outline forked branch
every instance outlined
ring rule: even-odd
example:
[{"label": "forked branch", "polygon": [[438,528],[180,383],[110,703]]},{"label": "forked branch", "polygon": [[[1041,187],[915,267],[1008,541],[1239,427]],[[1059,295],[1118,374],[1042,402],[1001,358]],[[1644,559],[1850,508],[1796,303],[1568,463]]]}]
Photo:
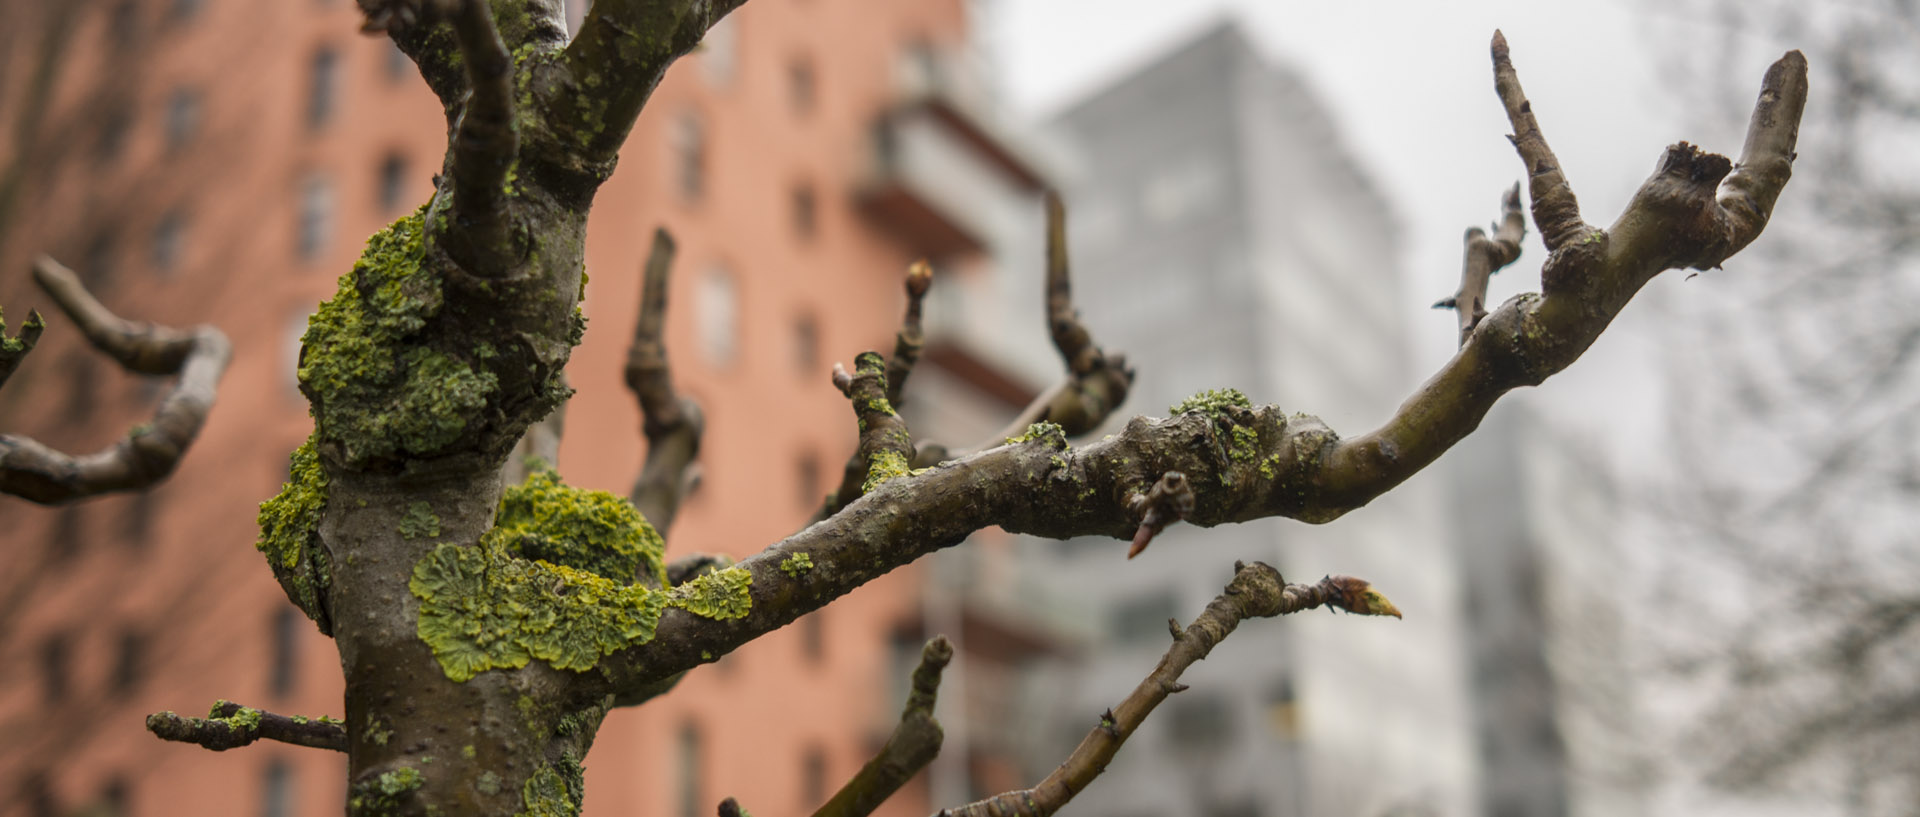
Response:
[{"label": "forked branch", "polygon": [[17,336],[9,337],[5,336],[5,319],[0,316],[0,385],[4,385],[27,355],[33,350],[45,327],[44,321],[37,310],[33,310],[26,321],[22,324]]},{"label": "forked branch", "polygon": [[1178,634],[1154,670],[1117,707],[1108,710],[1063,764],[1033,788],[1005,793],[961,807],[941,810],[938,817],[1045,817],[1059,810],[1103,772],[1124,743],[1164,699],[1188,688],[1177,681],[1188,666],[1202,659],[1246,619],[1271,617],[1328,606],[1360,614],[1401,616],[1398,610],[1363,579],[1330,576],[1314,584],[1289,584],[1274,567],[1259,562],[1236,565],[1236,574],[1222,593],[1209,603],[1204,613]]},{"label": "forked branch", "polygon": [[1457,311],[1459,319],[1459,343],[1463,346],[1473,330],[1486,315],[1485,302],[1490,276],[1518,259],[1525,229],[1519,196],[1520,188],[1517,182],[1503,197],[1503,218],[1494,225],[1494,234],[1490,237],[1478,227],[1469,228],[1466,234],[1461,280],[1458,293],[1434,304],[1434,308],[1451,308]]},{"label": "forked branch", "polygon": [[563,144],[578,145],[585,162],[609,163],[624,143],[644,103],[674,60],[696,48],[711,27],[747,0],[597,0],[590,5],[577,35],[567,47],[563,58],[569,81],[555,87],[544,97],[546,117]]},{"label": "forked branch", "polygon": [[644,466],[628,497],[663,537],[667,534],[688,489],[692,465],[698,455],[704,430],[704,418],[699,405],[675,391],[664,343],[669,278],[676,246],[669,232],[657,228],[644,272],[640,308],[624,371],[625,382],[638,401],[643,417],[642,430],[648,444]]},{"label": "forked branch", "polygon": [[813,813],[813,817],[866,817],[921,770],[933,761],[940,751],[944,736],[943,729],[933,716],[941,674],[954,655],[952,646],[945,636],[937,636],[924,646],[920,661],[912,675],[910,692],[898,724],[881,750],[825,804]]},{"label": "forked branch", "polygon": [[93,298],[73,271],[42,255],[34,266],[35,280],[80,328],[92,345],[130,371],[151,375],[178,374],[179,378],[149,423],[133,428],[124,439],[107,449],[80,457],[70,456],[22,435],[0,435],[0,491],[43,504],[60,504],[99,494],[148,488],[170,474],[202,428],[215,400],[216,387],[231,357],[231,344],[219,330],[204,325],[185,331],[120,319]]}]

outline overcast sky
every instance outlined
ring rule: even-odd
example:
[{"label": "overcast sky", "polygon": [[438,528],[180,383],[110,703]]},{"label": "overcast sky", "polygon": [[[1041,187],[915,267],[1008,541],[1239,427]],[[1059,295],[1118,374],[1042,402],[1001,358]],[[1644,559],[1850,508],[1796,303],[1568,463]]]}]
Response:
[{"label": "overcast sky", "polygon": [[[1522,168],[1507,140],[1508,126],[1492,88],[1488,43],[1495,28],[1503,30],[1544,132],[1566,169],[1588,220],[1604,226],[1612,220],[1670,142],[1688,138],[1722,154],[1739,148],[1684,129],[1682,103],[1655,85],[1662,65],[1659,52],[1702,30],[1700,14],[1642,0],[1574,4],[1492,0],[1448,3],[1414,0],[1345,3],[1213,0],[1169,4],[1163,0],[984,0],[979,29],[1011,105],[1027,115],[1042,116],[1154,59],[1226,16],[1240,21],[1272,62],[1296,70],[1330,109],[1361,164],[1398,207],[1397,220],[1406,232],[1403,270],[1415,300],[1402,306],[1423,342],[1416,351],[1419,371],[1430,374],[1452,351],[1452,317],[1424,308],[1456,287],[1463,229],[1495,218],[1502,189],[1521,178]],[[1650,370],[1658,351],[1658,309],[1636,302],[1584,359],[1525,400],[1543,404],[1614,456],[1632,460],[1645,453],[1660,410],[1658,376]],[[1521,262],[1495,278],[1490,302],[1535,288],[1543,252],[1531,224]],[[1711,281],[1670,274],[1657,279],[1641,297],[1703,297]],[[1766,65],[1754,65],[1754,93]]]}]

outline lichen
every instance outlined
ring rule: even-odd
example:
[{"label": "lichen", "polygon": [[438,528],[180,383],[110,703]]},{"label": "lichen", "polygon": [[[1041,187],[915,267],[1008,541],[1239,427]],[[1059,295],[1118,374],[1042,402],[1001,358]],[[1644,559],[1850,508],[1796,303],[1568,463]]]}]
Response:
[{"label": "lichen", "polygon": [[408,510],[398,525],[398,531],[403,538],[408,540],[440,536],[440,520],[433,512],[430,504],[424,501],[418,501],[409,505]]},{"label": "lichen", "polygon": [[529,778],[522,788],[523,810],[515,817],[576,817],[579,813],[580,801],[573,787],[568,786],[568,777],[554,765],[543,765]]},{"label": "lichen", "polygon": [[779,568],[791,578],[796,578],[810,571],[814,565],[808,553],[803,552],[790,555],[780,563]]},{"label": "lichen", "polygon": [[424,781],[423,774],[411,767],[402,767],[380,774],[376,779],[354,784],[350,801],[350,812],[360,815],[381,815],[397,813],[403,796],[420,788]]},{"label": "lichen", "polygon": [[910,463],[903,454],[891,448],[876,451],[868,456],[868,465],[866,478],[862,486],[862,493],[870,493],[877,487],[888,480],[909,474],[911,468]]},{"label": "lichen", "polygon": [[507,490],[494,526],[474,547],[443,542],[416,564],[408,587],[421,602],[417,631],[451,680],[464,681],[487,669],[522,667],[535,658],[562,670],[585,671],[617,649],[650,641],[666,607],[680,607],[705,618],[739,618],[750,609],[751,574],[739,567],[712,572],[667,591],[658,588],[665,574],[660,537],[629,504],[606,493],[565,487],[551,472],[536,472],[522,485]]},{"label": "lichen", "polygon": [[470,418],[486,405],[497,386],[496,375],[425,344],[423,329],[439,311],[444,298],[440,279],[427,269],[424,207],[372,236],[352,271],[341,278],[338,292],[311,317],[304,339],[297,379],[311,402],[319,442],[336,446],[348,466],[359,466],[376,459],[435,453],[463,438]]},{"label": "lichen", "polygon": [[1250,410],[1252,406],[1251,401],[1237,389],[1227,388],[1199,392],[1172,406],[1170,412],[1172,416],[1178,416],[1198,410],[1216,418],[1231,405]]},{"label": "lichen", "polygon": [[1021,435],[1006,438],[1006,444],[1019,444],[1031,441],[1038,440],[1057,450],[1064,450],[1067,446],[1066,436],[1063,427],[1055,423],[1043,421],[1031,424]]},{"label": "lichen", "polygon": [[261,534],[255,545],[265,556],[274,574],[289,598],[326,632],[331,628],[323,617],[320,602],[330,584],[330,567],[324,550],[318,546],[318,527],[327,503],[329,479],[321,466],[311,438],[291,454],[290,479],[276,496],[262,503],[257,518]]}]

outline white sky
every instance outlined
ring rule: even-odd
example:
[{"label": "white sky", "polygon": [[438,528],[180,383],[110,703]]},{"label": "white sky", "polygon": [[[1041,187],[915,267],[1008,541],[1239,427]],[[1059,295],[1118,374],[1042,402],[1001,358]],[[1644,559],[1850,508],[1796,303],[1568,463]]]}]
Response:
[{"label": "white sky", "polygon": [[[1686,117],[1674,95],[1655,86],[1662,63],[1656,49],[1677,47],[1687,30],[1698,32],[1699,14],[1639,0],[1575,3],[1509,0],[1340,2],[1083,0],[983,0],[978,23],[1009,102],[1025,115],[1042,116],[1164,53],[1224,16],[1238,19],[1272,62],[1295,69],[1332,111],[1358,160],[1395,204],[1407,247],[1402,266],[1412,300],[1403,307],[1422,342],[1415,353],[1419,372],[1430,373],[1452,353],[1452,315],[1425,309],[1457,285],[1462,231],[1495,218],[1502,189],[1521,178],[1522,168],[1505,137],[1509,129],[1492,87],[1488,42],[1495,27],[1503,30],[1543,130],[1569,175],[1588,221],[1604,226],[1612,220],[1670,142],[1688,138],[1722,154],[1739,149],[1678,125]],[[1657,309],[1637,301],[1584,359],[1524,400],[1540,402],[1619,461],[1636,461],[1655,446],[1659,412]],[[1490,302],[1537,288],[1537,269],[1545,255],[1531,226],[1521,261],[1494,279]],[[1707,297],[1710,278],[1683,284],[1684,275],[1669,273],[1652,283],[1642,297]],[[1754,93],[1766,65],[1754,65]],[[1744,121],[1722,130],[1737,134]]]}]

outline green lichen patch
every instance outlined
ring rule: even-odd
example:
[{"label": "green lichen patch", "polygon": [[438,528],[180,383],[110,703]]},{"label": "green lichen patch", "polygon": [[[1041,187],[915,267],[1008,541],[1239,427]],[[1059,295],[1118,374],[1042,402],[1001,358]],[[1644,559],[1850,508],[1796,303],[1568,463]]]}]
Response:
[{"label": "green lichen patch", "polygon": [[554,766],[549,765],[540,767],[527,781],[522,789],[524,810],[518,813],[515,817],[576,817],[579,812],[579,799],[574,791],[569,787],[566,775]]},{"label": "green lichen patch", "polygon": [[[237,705],[225,700],[219,700],[211,707],[207,721],[224,724],[237,733],[252,734],[257,733],[262,719],[262,710]],[[221,714],[231,706],[235,710],[229,715]]]},{"label": "green lichen patch", "polygon": [[791,578],[795,578],[810,571],[814,566],[809,554],[803,552],[790,555],[780,563],[779,568]]},{"label": "green lichen patch", "polygon": [[729,567],[703,574],[668,591],[667,604],[705,618],[720,620],[744,618],[750,612],[752,575],[746,568]]},{"label": "green lichen patch", "polygon": [[330,583],[330,570],[324,550],[318,546],[318,527],[327,503],[328,478],[315,452],[314,439],[310,439],[291,454],[290,479],[276,496],[261,504],[257,520],[261,532],[255,546],[265,555],[275,576],[290,599],[326,632],[330,627],[323,617],[320,603]]},{"label": "green lichen patch", "polygon": [[1172,406],[1170,412],[1172,416],[1179,416],[1188,412],[1199,411],[1217,418],[1231,406],[1236,406],[1243,409],[1252,409],[1251,401],[1242,393],[1234,388],[1200,391],[1199,392]]},{"label": "green lichen patch", "polygon": [[425,267],[424,207],[372,236],[352,271],[341,278],[338,291],[309,320],[298,371],[300,386],[312,403],[319,440],[337,446],[348,465],[357,466],[378,458],[434,453],[463,438],[470,418],[485,406],[498,385],[496,375],[422,344],[422,331],[440,309],[444,298],[440,279]]},{"label": "green lichen patch", "polygon": [[665,581],[664,540],[629,502],[607,492],[574,488],[563,484],[551,469],[532,472],[523,484],[506,488],[493,529],[486,534],[510,554],[583,570],[624,585],[638,580],[657,585]]},{"label": "green lichen patch", "polygon": [[1063,427],[1055,423],[1042,421],[1030,425],[1022,434],[1005,439],[1007,444],[1019,444],[1036,440],[1041,441],[1051,448],[1063,451],[1067,446],[1067,440]]},{"label": "green lichen patch", "polygon": [[404,539],[410,540],[422,538],[438,537],[441,532],[439,518],[433,512],[430,504],[422,500],[410,504],[406,513],[399,524],[398,531]]},{"label": "green lichen patch", "polygon": [[361,815],[380,815],[398,813],[403,797],[420,788],[424,781],[422,774],[412,767],[404,767],[383,773],[373,780],[356,783],[352,788],[350,799],[350,812]]},{"label": "green lichen patch", "polygon": [[866,478],[862,486],[862,493],[870,493],[881,484],[891,479],[906,475],[911,471],[910,463],[901,452],[891,449],[882,449],[869,454]]}]

